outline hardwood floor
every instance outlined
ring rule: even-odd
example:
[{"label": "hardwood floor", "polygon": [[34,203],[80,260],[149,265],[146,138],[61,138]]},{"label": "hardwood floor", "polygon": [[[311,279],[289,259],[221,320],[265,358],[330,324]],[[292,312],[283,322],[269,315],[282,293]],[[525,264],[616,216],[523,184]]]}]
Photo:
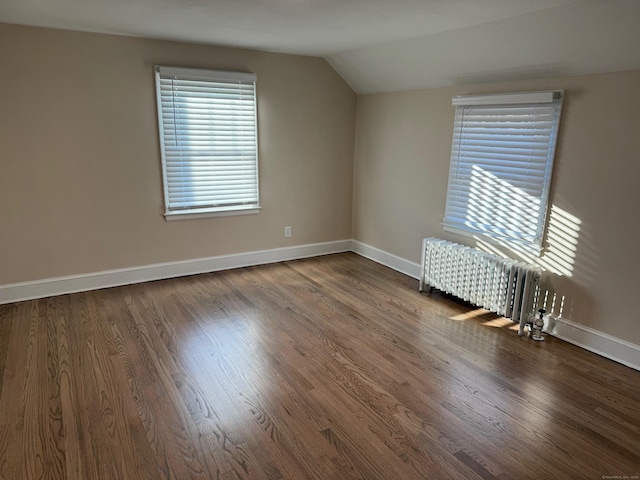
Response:
[{"label": "hardwood floor", "polygon": [[414,280],[353,254],[330,256],[50,298],[0,306],[0,479],[395,479],[595,479],[640,474],[640,373],[550,337],[540,344],[517,336],[512,323],[436,295],[419,294]]}]

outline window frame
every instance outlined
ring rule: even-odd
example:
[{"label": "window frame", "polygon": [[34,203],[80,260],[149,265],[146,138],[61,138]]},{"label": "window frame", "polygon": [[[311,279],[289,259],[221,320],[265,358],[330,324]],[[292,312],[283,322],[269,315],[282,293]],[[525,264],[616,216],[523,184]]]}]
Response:
[{"label": "window frame", "polygon": [[[164,216],[167,221],[187,219],[255,214],[261,211],[260,201],[258,148],[258,133],[257,76],[253,73],[248,73],[205,69],[155,65],[154,70],[159,138],[161,157],[164,200]],[[253,107],[253,123],[254,131],[253,135],[255,147],[253,152],[255,159],[254,165],[248,169],[254,176],[255,182],[245,183],[255,189],[255,201],[230,205],[221,204],[217,205],[194,206],[194,205],[176,208],[172,205],[169,187],[170,179],[167,163],[167,148],[168,144],[165,140],[165,132],[163,126],[165,119],[161,84],[162,80],[171,77],[179,81],[191,81],[223,83],[228,85],[239,84],[247,85],[252,83]],[[219,189],[209,185],[211,190],[219,193]],[[169,115],[174,116],[175,111]]]},{"label": "window frame", "polygon": [[[550,195],[553,170],[564,95],[562,90],[483,95],[466,95],[453,98],[452,103],[456,108],[452,144],[443,229],[456,234],[478,238],[494,243],[506,243],[535,254],[540,254],[546,229],[546,224],[550,207]],[[464,224],[460,222],[460,213],[463,209],[469,218],[471,207],[471,196],[473,179],[470,177],[463,182],[454,176],[464,163],[464,154],[472,156],[475,149],[479,148],[483,140],[476,140],[477,143],[468,143],[469,148],[465,151],[463,137],[469,127],[464,125],[464,108],[483,109],[511,109],[550,105],[552,109],[551,125],[547,142],[546,159],[544,163],[544,177],[540,175],[534,178],[542,178],[542,186],[537,195],[531,197],[540,202],[536,221],[531,223],[515,235],[508,234],[506,228],[498,226],[496,221],[486,221],[486,226],[477,221]],[[502,160],[498,161],[507,167],[522,168],[520,164],[512,160]],[[511,214],[514,220],[521,222],[527,216]],[[494,186],[499,182],[506,184],[510,183],[496,177],[493,182]],[[530,161],[534,154],[526,161],[539,168],[543,164]],[[501,132],[505,136],[509,136],[506,126]],[[484,153],[507,156],[493,151]],[[485,166],[493,161],[477,162]],[[466,165],[477,166],[468,159]],[[535,226],[534,236],[525,234],[534,231]],[[488,174],[494,176],[488,168]],[[514,191],[519,188],[511,186]],[[486,148],[484,143],[480,148]],[[494,170],[501,170],[502,166]],[[480,171],[485,171],[479,166]]]}]

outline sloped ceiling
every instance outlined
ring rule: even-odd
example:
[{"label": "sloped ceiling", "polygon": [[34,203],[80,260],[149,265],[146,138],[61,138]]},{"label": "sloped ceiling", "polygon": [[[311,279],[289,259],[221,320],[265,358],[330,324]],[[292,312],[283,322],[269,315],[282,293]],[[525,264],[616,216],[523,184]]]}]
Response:
[{"label": "sloped ceiling", "polygon": [[640,0],[595,0],[576,2],[558,7],[435,34],[330,55],[326,58],[358,94],[506,80],[562,76],[640,69]]},{"label": "sloped ceiling", "polygon": [[493,80],[551,75],[568,75],[640,68],[640,0],[0,0],[0,22],[183,41],[325,57],[357,93],[391,91]]}]

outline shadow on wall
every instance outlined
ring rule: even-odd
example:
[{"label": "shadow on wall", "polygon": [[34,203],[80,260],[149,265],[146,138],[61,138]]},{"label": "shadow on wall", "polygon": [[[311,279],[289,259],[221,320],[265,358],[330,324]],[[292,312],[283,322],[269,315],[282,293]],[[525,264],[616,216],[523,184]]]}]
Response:
[{"label": "shadow on wall", "polygon": [[[573,279],[577,255],[580,248],[580,238],[581,220],[568,212],[552,204],[543,250],[538,257],[524,248],[504,241],[488,242],[479,237],[475,237],[476,247],[481,250],[500,255],[504,257],[514,258],[541,268],[543,273],[538,300],[538,307],[555,316],[573,320],[583,319],[592,314],[593,306],[593,299],[590,292],[581,286]],[[585,257],[581,256],[581,262],[580,266],[581,274],[591,275],[593,268]]]}]

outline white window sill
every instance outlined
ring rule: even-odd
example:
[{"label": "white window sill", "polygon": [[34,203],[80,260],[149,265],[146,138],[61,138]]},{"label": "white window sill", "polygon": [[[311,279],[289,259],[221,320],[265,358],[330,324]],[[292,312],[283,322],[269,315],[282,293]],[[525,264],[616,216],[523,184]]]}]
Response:
[{"label": "white window sill", "polygon": [[193,210],[188,210],[172,212],[168,212],[164,214],[166,221],[172,221],[205,218],[229,216],[234,216],[256,214],[260,213],[261,207],[251,206],[253,207],[241,208],[235,207],[227,209]]}]

